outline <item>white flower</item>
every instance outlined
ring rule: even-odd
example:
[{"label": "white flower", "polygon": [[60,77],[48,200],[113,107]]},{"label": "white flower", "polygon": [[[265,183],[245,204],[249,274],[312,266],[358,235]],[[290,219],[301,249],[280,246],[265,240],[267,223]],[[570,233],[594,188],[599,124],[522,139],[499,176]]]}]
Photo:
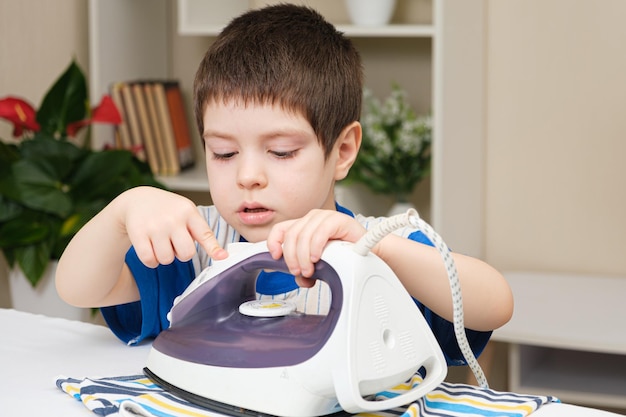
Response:
[{"label": "white flower", "polygon": [[370,131],[369,140],[374,146],[378,150],[378,154],[381,158],[385,158],[390,156],[393,154],[394,148],[389,137],[383,130],[379,129],[374,129]]},{"label": "white flower", "polygon": [[373,191],[390,194],[405,195],[411,192],[415,185],[430,172],[430,148],[432,129],[430,116],[417,116],[409,105],[406,92],[394,85],[389,96],[382,102],[374,96],[366,87],[363,92],[363,111],[361,122],[363,135],[360,153],[350,173],[350,177],[370,187]]},{"label": "white flower", "polygon": [[413,154],[419,152],[419,146],[422,141],[420,137],[415,133],[415,127],[413,123],[408,121],[402,123],[400,128],[398,132],[397,141],[396,143],[399,150],[402,152]]}]

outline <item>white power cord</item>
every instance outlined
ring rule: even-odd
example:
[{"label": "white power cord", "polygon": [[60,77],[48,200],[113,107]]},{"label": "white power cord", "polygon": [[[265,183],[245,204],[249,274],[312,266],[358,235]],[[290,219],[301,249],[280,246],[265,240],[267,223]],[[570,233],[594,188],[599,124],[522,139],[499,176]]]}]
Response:
[{"label": "white power cord", "polygon": [[449,280],[452,295],[453,313],[453,322],[456,339],[462,354],[481,388],[488,388],[488,383],[484,373],[470,347],[465,331],[461,288],[455,263],[448,246],[429,224],[420,218],[416,210],[410,209],[405,213],[399,214],[385,219],[371,229],[355,244],[354,249],[358,254],[364,256],[381,240],[388,234],[402,227],[412,226],[420,230],[428,237],[440,254],[444,262]]}]

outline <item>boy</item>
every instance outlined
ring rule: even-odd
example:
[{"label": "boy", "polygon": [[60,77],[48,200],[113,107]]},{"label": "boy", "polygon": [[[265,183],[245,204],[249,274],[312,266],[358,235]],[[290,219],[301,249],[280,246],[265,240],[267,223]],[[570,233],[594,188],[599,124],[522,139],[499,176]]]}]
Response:
[{"label": "boy", "polygon": [[[346,176],[357,155],[361,140],[360,113],[363,75],[360,58],[352,43],[310,8],[291,5],[278,5],[248,12],[232,21],[209,49],[199,67],[194,84],[195,117],[205,147],[208,178],[214,207],[197,207],[183,196],[144,186],[124,192],[97,215],[73,239],[60,260],[57,272],[57,289],[68,303],[81,306],[101,306],[106,321],[118,337],[131,344],[156,335],[169,325],[166,316],[174,299],[214,259],[225,259],[228,242],[266,240],[271,255],[277,259],[283,256],[291,274],[263,272],[256,284],[260,296],[295,299],[299,309],[308,313],[324,314],[330,295],[326,286],[309,279],[327,241],[337,239],[356,242],[377,219],[354,215],[334,202],[334,183]],[[448,279],[439,254],[419,231],[404,230],[384,238],[373,251],[391,267],[423,311],[450,364],[463,364],[451,324],[452,312]],[[463,290],[468,339],[478,355],[494,329],[508,321],[512,313],[512,295],[503,277],[481,260],[454,254]]]}]

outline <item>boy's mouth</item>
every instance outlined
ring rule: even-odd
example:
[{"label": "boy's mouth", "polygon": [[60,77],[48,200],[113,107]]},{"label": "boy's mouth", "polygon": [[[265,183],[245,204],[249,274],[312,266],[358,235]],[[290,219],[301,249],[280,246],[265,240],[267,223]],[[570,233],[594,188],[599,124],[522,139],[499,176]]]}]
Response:
[{"label": "boy's mouth", "polygon": [[258,226],[265,225],[271,222],[274,217],[274,212],[270,209],[263,207],[255,205],[248,206],[243,206],[239,211],[239,219],[245,224],[251,226]]},{"label": "boy's mouth", "polygon": [[265,208],[245,208],[244,207],[243,212],[248,213],[257,213],[267,211],[267,209]]}]

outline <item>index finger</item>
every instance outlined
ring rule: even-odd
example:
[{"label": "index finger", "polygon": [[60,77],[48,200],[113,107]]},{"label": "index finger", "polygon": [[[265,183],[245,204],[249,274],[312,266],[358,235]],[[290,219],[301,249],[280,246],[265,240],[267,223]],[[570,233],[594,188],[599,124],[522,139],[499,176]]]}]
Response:
[{"label": "index finger", "polygon": [[216,260],[221,260],[228,257],[228,252],[220,246],[212,230],[203,218],[199,215],[191,218],[188,223],[189,231],[191,235],[206,252],[210,257]]}]

